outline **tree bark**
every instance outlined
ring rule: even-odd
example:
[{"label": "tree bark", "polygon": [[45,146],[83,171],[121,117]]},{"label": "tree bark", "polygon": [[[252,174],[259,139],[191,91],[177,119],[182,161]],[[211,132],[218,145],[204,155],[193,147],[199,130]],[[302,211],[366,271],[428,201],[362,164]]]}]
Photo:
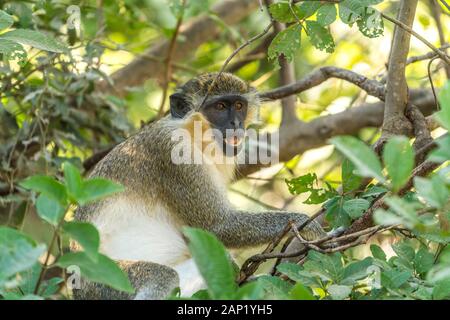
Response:
[{"label": "tree bark", "polygon": [[[387,85],[386,88],[386,102],[384,112],[384,117],[382,129],[384,138],[399,134],[407,135],[412,129],[411,124],[404,114],[408,101],[408,89],[405,75],[406,63],[410,47],[411,34],[396,25],[389,59]],[[418,0],[402,0],[400,6],[397,19],[408,27],[412,27],[416,11]]]},{"label": "tree bark", "polygon": [[[350,108],[345,111],[336,114],[319,117],[309,122],[299,124],[295,123],[287,125],[282,129],[276,133],[279,137],[279,159],[282,163],[288,161],[295,156],[303,153],[308,150],[321,147],[327,145],[330,138],[339,135],[350,135],[357,134],[361,129],[369,127],[380,127],[383,122],[384,106],[383,102],[368,103]],[[429,115],[436,111],[436,105],[433,95],[427,91],[420,90],[411,92],[410,101],[425,115]],[[259,164],[248,164],[240,165],[238,172],[244,176],[253,173],[268,165]],[[258,152],[253,149],[248,152]]]}]

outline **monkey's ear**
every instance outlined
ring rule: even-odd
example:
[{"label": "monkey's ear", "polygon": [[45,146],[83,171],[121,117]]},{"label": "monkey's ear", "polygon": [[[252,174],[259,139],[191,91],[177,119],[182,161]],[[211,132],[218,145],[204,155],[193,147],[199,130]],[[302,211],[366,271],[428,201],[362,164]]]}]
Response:
[{"label": "monkey's ear", "polygon": [[177,118],[182,118],[190,111],[190,107],[188,103],[185,98],[184,94],[180,93],[175,93],[170,96],[170,110],[172,117]]}]

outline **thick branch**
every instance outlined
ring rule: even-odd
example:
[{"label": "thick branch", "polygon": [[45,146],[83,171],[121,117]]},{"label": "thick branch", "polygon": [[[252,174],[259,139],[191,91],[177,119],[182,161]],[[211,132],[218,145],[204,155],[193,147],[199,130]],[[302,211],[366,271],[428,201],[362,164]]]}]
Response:
[{"label": "thick branch", "polygon": [[[279,161],[287,161],[291,159],[295,156],[309,150],[327,145],[329,138],[339,135],[351,135],[356,134],[362,129],[368,127],[380,127],[383,121],[383,114],[384,102],[367,103],[360,106],[351,108],[337,114],[323,116],[301,125],[291,124],[279,133]],[[418,107],[424,115],[428,115],[436,110],[435,102],[432,94],[428,91],[422,90],[419,91],[413,90],[410,96],[411,103]],[[257,171],[264,166],[260,164],[253,164],[239,166],[239,173],[246,175]],[[254,149],[249,152],[257,152]]]},{"label": "thick branch", "polygon": [[[386,95],[383,126],[383,135],[398,134],[407,134],[411,129],[411,125],[404,113],[408,100],[408,90],[405,73],[407,59],[410,47],[411,34],[396,24],[389,60]],[[413,24],[418,0],[401,0],[398,16],[398,20],[411,29]]]},{"label": "thick branch", "polygon": [[377,81],[369,79],[366,77],[349,70],[331,66],[325,66],[313,71],[296,82],[292,84],[283,86],[275,89],[260,93],[260,97],[263,101],[280,99],[291,95],[298,94],[321,84],[331,78],[338,78],[349,82],[359,87],[370,95],[374,96],[384,101],[385,96],[385,89],[383,85]]}]

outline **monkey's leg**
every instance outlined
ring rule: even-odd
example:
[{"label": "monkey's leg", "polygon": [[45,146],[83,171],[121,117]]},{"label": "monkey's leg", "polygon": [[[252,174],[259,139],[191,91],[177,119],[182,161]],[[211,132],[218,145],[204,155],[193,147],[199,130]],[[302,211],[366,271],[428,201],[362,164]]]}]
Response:
[{"label": "monkey's leg", "polygon": [[123,261],[119,261],[119,265],[127,274],[132,285],[136,290],[134,294],[130,294],[113,289],[105,285],[91,282],[81,279],[81,289],[73,289],[74,300],[129,300],[133,299],[138,300],[161,300],[167,298],[173,290],[179,286],[179,278],[177,272],[173,269],[167,266],[150,262],[140,261],[135,262]]}]

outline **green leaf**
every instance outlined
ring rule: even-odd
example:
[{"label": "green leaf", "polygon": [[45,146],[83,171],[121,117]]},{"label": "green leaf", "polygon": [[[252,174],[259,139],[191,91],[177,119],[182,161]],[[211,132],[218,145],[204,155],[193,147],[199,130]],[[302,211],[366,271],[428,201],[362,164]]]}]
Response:
[{"label": "green leaf", "polygon": [[336,253],[328,255],[319,253],[315,251],[310,251],[308,254],[308,259],[304,265],[305,270],[317,275],[324,280],[330,280],[338,284],[343,278],[344,274],[344,269],[342,263],[342,256],[340,253]]},{"label": "green leaf", "polygon": [[77,200],[79,204],[83,205],[89,202],[101,199],[116,193],[125,191],[124,187],[118,184],[103,178],[95,178],[84,181],[82,187],[82,194],[77,197]]},{"label": "green leaf", "polygon": [[365,211],[369,208],[370,204],[370,202],[364,199],[350,199],[352,200],[345,201],[343,205],[343,208],[348,214],[352,219],[356,219],[362,216]]},{"label": "green leaf", "polygon": [[329,30],[321,25],[316,21],[306,20],[306,31],[312,45],[318,49],[324,51],[328,53],[333,53],[335,49],[335,44],[332,36]]},{"label": "green leaf", "polygon": [[434,162],[441,163],[450,160],[450,136],[446,135],[445,137],[440,138],[436,140],[438,147],[437,149],[433,150],[428,159]]},{"label": "green leaf", "polygon": [[32,267],[37,262],[39,258],[45,251],[45,245],[38,245],[29,237],[11,228],[0,226],[0,283],[18,273],[26,270]]},{"label": "green leaf", "polygon": [[374,260],[370,257],[365,258],[365,259],[353,262],[347,265],[344,270],[343,280],[339,284],[346,285],[351,285],[351,286],[355,285],[356,281],[358,281],[365,278],[368,274],[367,272],[368,268],[372,265],[373,261]]},{"label": "green leaf", "polygon": [[352,287],[349,286],[332,284],[327,289],[327,290],[330,294],[333,300],[342,300],[348,297],[350,294],[352,290]]},{"label": "green leaf", "polygon": [[38,215],[44,220],[53,225],[53,226],[57,226],[64,217],[66,210],[58,201],[50,197],[43,193],[39,195],[36,201],[36,207]]},{"label": "green leaf", "polygon": [[0,54],[3,54],[7,60],[13,60],[18,59],[20,63],[24,62],[27,58],[27,54],[25,50],[21,44],[5,39],[0,39]]},{"label": "green leaf", "polygon": [[434,287],[433,290],[433,299],[437,300],[441,300],[450,298],[450,278],[449,278],[437,282]]},{"label": "green leaf", "polygon": [[57,294],[60,289],[60,284],[64,283],[64,279],[59,277],[55,277],[43,282],[39,291],[39,295],[43,297],[50,297],[53,295]]},{"label": "green leaf", "polygon": [[308,174],[290,180],[286,179],[287,186],[291,194],[299,195],[303,193],[310,192],[310,196],[308,198],[304,203],[309,204],[319,204],[324,202],[328,199],[336,195],[336,191],[327,183],[327,189],[323,188],[315,188],[314,185],[318,183],[317,176],[314,172],[314,174]]},{"label": "green leaf", "polygon": [[[297,22],[296,18],[295,16],[296,16],[300,19],[301,15],[302,17],[302,13],[297,5],[293,5],[291,10],[288,2],[277,2],[272,4],[271,4],[269,8],[269,11],[274,20],[284,23],[290,23]],[[292,12],[292,11],[294,11],[296,15]]]},{"label": "green leaf", "polygon": [[382,194],[384,194],[388,192],[388,188],[387,190],[386,188],[379,186],[376,185],[371,187],[361,195],[361,197],[366,198],[372,197],[376,197]]},{"label": "green leaf", "polygon": [[362,180],[362,178],[355,174],[354,173],[355,167],[352,162],[347,159],[345,159],[342,164],[342,181],[343,189],[344,193],[347,193],[357,189],[361,184]]},{"label": "green leaf", "polygon": [[55,264],[63,268],[66,268],[70,266],[78,266],[81,272],[81,276],[91,281],[107,285],[117,290],[124,291],[130,293],[134,293],[134,289],[128,279],[126,275],[114,261],[107,257],[101,254],[98,254],[98,260],[94,261],[84,252],[76,252],[72,253],[68,253],[59,258]]},{"label": "green leaf", "polygon": [[[41,272],[42,267],[39,263],[35,263],[32,268],[30,268],[20,273],[19,276],[21,279],[20,286],[20,290],[21,296],[28,296],[33,294]],[[47,280],[43,280],[40,285],[40,289],[38,293],[41,297],[47,298],[55,294],[59,291],[61,283],[65,280],[59,277],[55,277]]]},{"label": "green leaf", "polygon": [[421,223],[416,212],[421,206],[418,202],[407,202],[404,198],[400,198],[396,196],[392,196],[385,199],[390,208],[390,212],[382,209],[377,209],[374,215],[374,220],[377,224],[384,225],[388,225],[403,224],[407,227],[411,229]]},{"label": "green leaf", "polygon": [[88,257],[92,259],[93,261],[97,261],[100,241],[99,233],[96,228],[92,224],[85,222],[78,222],[74,221],[64,223],[63,230],[74,240],[80,244],[83,248]]},{"label": "green leaf", "polygon": [[417,273],[421,274],[425,274],[426,273],[431,269],[434,264],[434,255],[428,251],[425,247],[421,247],[417,252],[415,255],[414,261],[414,267]]},{"label": "green leaf", "polygon": [[389,270],[390,271],[385,271],[381,273],[381,285],[388,288],[392,289],[396,289],[403,285],[404,284],[410,279],[412,275],[409,271]]},{"label": "green leaf", "polygon": [[437,175],[435,175],[430,179],[419,177],[415,177],[414,182],[415,189],[416,189],[419,196],[423,197],[426,202],[431,206],[436,208],[440,208],[444,207],[449,200],[449,192],[443,179]]},{"label": "green leaf", "polygon": [[0,31],[1,31],[10,27],[13,25],[14,21],[13,17],[4,11],[2,10],[0,10]]},{"label": "green leaf", "polygon": [[210,300],[211,298],[208,291],[209,290],[203,289],[194,293],[194,294],[190,297],[194,299],[205,300]]},{"label": "green leaf", "polygon": [[386,255],[382,249],[378,246],[373,244],[370,247],[370,248],[372,255],[374,258],[382,261],[386,261]]},{"label": "green leaf", "polygon": [[266,294],[266,299],[285,300],[289,299],[289,293],[292,289],[292,285],[289,283],[280,279],[280,278],[267,275],[259,276],[257,281],[261,284]]},{"label": "green leaf", "polygon": [[296,283],[289,293],[290,298],[296,300],[316,300],[310,289],[306,287],[301,283]]},{"label": "green leaf", "polygon": [[317,175],[314,173],[308,173],[308,174],[289,180],[287,179],[285,180],[288,187],[290,193],[296,195],[298,195],[303,193],[310,192],[313,188],[314,190],[314,184],[317,184]]},{"label": "green leaf", "polygon": [[381,182],[385,182],[385,179],[382,174],[382,168],[381,164],[376,155],[368,146],[358,139],[351,136],[339,136],[341,137],[336,137],[330,140],[333,145],[343,154],[355,165],[357,174],[364,177],[372,177],[376,179]]},{"label": "green leaf", "polygon": [[339,14],[340,18],[343,23],[351,25],[361,18],[362,14],[364,10],[364,5],[363,1],[357,0],[344,0],[338,3],[339,10]]},{"label": "green leaf", "polygon": [[382,2],[382,0],[343,0],[338,4],[339,8],[339,15],[342,21],[347,24],[352,25],[356,22],[361,33],[370,38],[374,38],[379,36],[383,34],[384,30],[384,22],[380,13],[375,9],[369,6]]},{"label": "green leaf", "polygon": [[20,186],[45,195],[55,200],[59,201],[62,205],[66,205],[67,201],[66,188],[60,183],[51,177],[47,176],[40,175],[36,175],[28,178],[20,182]]},{"label": "green leaf", "polygon": [[[174,17],[177,19],[183,16],[185,11],[186,7],[189,7],[189,4],[186,5],[179,0],[171,0],[170,3],[169,8]],[[201,0],[193,2],[202,2]]]},{"label": "green leaf", "polygon": [[383,35],[384,31],[384,22],[380,12],[372,8],[365,8],[362,14],[360,19],[357,20],[357,24],[359,29],[362,34],[369,38],[375,38]]},{"label": "green leaf", "polygon": [[314,14],[321,6],[322,4],[318,1],[303,1],[299,6],[299,8],[300,14],[298,14],[298,18],[301,20],[308,18]]},{"label": "green leaf", "polygon": [[307,271],[303,270],[303,267],[293,263],[282,263],[278,266],[277,267],[277,271],[285,275],[291,279],[297,282],[300,282],[304,284],[309,286],[313,286],[318,285],[317,281],[315,280],[313,275],[309,274]]},{"label": "green leaf", "polygon": [[[384,225],[386,226],[400,224],[404,223],[404,220],[400,217],[392,212],[381,209],[377,209],[374,214],[374,220],[376,224],[380,225]],[[414,227],[414,224],[409,224],[408,226]]]},{"label": "green leaf", "polygon": [[227,251],[221,242],[212,234],[200,229],[186,227],[183,232],[189,241],[188,246],[196,264],[207,285],[210,294],[213,299],[232,299],[237,290],[237,285],[235,281],[235,273],[231,264]]},{"label": "green leaf", "polygon": [[276,59],[279,55],[284,55],[288,61],[292,61],[293,58],[296,52],[301,46],[301,32],[302,28],[300,24],[295,24],[278,33],[272,41],[268,49],[268,59]]},{"label": "green leaf", "polygon": [[441,90],[439,96],[439,100],[441,107],[441,111],[435,113],[435,117],[438,122],[446,129],[450,131],[450,81],[449,79]]},{"label": "green leaf", "polygon": [[415,256],[415,250],[408,244],[404,242],[401,242],[393,245],[392,244],[392,248],[397,255],[398,257],[402,258],[406,261],[410,262],[414,260]]},{"label": "green leaf", "polygon": [[394,137],[389,140],[384,148],[383,155],[383,160],[392,183],[393,192],[396,192],[404,186],[408,180],[414,167],[415,160],[414,159],[414,152],[410,145],[408,137]]},{"label": "green leaf", "polygon": [[239,300],[260,300],[264,298],[264,290],[261,283],[257,281],[247,283],[242,286],[238,288],[238,290],[234,299]]},{"label": "green leaf", "polygon": [[343,209],[344,197],[336,196],[325,203],[324,208],[325,206],[326,212],[326,218],[334,228],[340,227],[342,226],[346,227],[350,225],[351,219],[345,210]]},{"label": "green leaf", "polygon": [[58,41],[52,37],[37,31],[25,29],[17,29],[15,30],[9,31],[0,35],[0,39],[4,39],[14,41],[24,45],[29,45],[35,48],[52,52],[60,53],[66,50],[65,46]]},{"label": "green leaf", "polygon": [[318,9],[317,14],[317,21],[321,26],[325,27],[331,24],[336,20],[337,16],[337,10],[335,5],[333,4],[325,4]]},{"label": "green leaf", "polygon": [[417,213],[416,211],[420,206],[416,203],[406,201],[404,198],[400,198],[396,196],[394,196],[386,198],[385,202],[389,205],[390,209],[400,216],[409,220],[413,222],[418,222],[417,217]]},{"label": "green leaf", "polygon": [[77,167],[73,165],[73,164],[69,162],[65,162],[63,166],[65,182],[69,196],[74,199],[76,200],[77,199],[82,195],[83,183],[81,175]]}]

